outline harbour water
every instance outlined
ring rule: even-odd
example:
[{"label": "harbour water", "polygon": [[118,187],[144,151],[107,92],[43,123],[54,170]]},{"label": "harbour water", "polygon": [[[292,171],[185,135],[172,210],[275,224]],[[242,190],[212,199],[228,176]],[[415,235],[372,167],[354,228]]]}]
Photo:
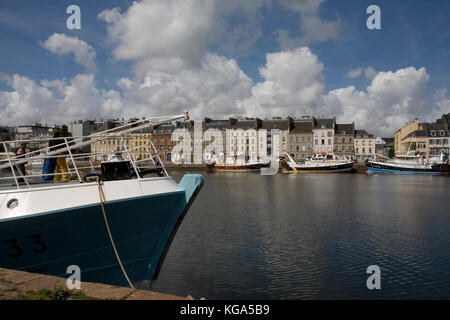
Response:
[{"label": "harbour water", "polygon": [[[197,200],[184,220],[169,251],[158,279],[152,285],[151,290],[183,296],[205,297],[209,299],[450,299],[450,178],[443,176],[411,175],[321,174],[261,176],[253,173],[204,173],[205,185]],[[378,265],[381,270],[381,290],[368,290],[366,286],[367,275],[366,270],[369,265]],[[182,172],[172,172],[177,181],[181,178]]]}]

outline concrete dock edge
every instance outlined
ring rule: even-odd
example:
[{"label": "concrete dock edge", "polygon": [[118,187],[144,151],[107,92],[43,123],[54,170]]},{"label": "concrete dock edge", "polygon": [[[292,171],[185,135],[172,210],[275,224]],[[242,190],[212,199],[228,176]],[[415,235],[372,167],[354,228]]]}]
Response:
[{"label": "concrete dock edge", "polygon": [[[43,291],[48,292],[56,291],[68,294],[73,294],[73,296],[82,297],[86,300],[94,299],[99,300],[189,300],[193,298],[189,296],[183,297],[144,290],[139,290],[102,284],[85,282],[81,282],[81,290],[68,290],[66,283],[67,279],[58,277],[8,269],[0,268],[0,300],[13,300],[30,299],[37,300],[41,299],[32,297],[39,297],[38,293]],[[67,299],[76,299],[69,295]]]}]

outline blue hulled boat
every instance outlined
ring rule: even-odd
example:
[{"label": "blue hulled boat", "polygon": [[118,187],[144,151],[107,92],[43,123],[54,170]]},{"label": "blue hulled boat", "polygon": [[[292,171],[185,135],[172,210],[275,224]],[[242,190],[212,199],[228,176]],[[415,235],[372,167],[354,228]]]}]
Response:
[{"label": "blue hulled boat", "polygon": [[445,171],[446,163],[447,159],[446,159],[445,155],[441,155],[440,161],[436,162],[430,162],[424,159],[419,155],[397,155],[394,159],[384,158],[378,161],[366,160],[365,163],[367,167],[368,173],[382,173],[405,174],[439,174]]},{"label": "blue hulled boat", "polygon": [[[195,174],[185,174],[178,184],[168,175],[157,156],[149,155],[147,162],[134,160],[130,151],[124,146],[122,161],[103,161],[99,170],[83,174],[82,168],[75,166],[82,160],[70,152],[86,142],[66,141],[63,148],[58,150],[23,158],[9,158],[6,163],[10,166],[15,187],[3,185],[0,192],[0,267],[67,277],[67,267],[74,265],[81,269],[81,281],[96,282],[123,286],[131,283],[135,284],[154,280],[157,276],[170,245],[183,218],[203,185],[203,176]],[[72,162],[73,168],[61,174],[78,176],[79,180],[74,180],[64,183],[50,183],[32,182],[34,177],[21,174],[16,165],[40,157],[61,157],[62,153],[68,163]],[[106,139],[108,134],[100,136],[90,137],[89,143]],[[165,121],[153,122],[147,120],[146,124],[154,126]],[[154,172],[155,176],[144,176],[144,172],[150,174]],[[141,165],[147,163],[147,168]]]}]

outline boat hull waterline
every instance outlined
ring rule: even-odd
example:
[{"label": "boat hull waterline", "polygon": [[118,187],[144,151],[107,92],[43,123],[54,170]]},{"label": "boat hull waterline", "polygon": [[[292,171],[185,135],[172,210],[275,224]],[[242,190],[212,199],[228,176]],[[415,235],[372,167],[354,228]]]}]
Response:
[{"label": "boat hull waterline", "polygon": [[350,163],[335,164],[331,165],[322,165],[324,166],[319,165],[315,166],[291,166],[290,169],[295,173],[329,173],[348,172],[352,171],[353,167],[353,162],[348,162]]},{"label": "boat hull waterline", "polygon": [[225,164],[218,164],[216,163],[212,164],[208,164],[207,167],[209,170],[216,171],[221,171],[242,172],[251,172],[260,171],[262,167],[263,168],[269,168],[271,164],[270,162],[267,162],[263,163],[256,163],[244,164],[240,165],[236,164],[229,165]]},{"label": "boat hull waterline", "polygon": [[415,167],[411,166],[401,166],[394,164],[389,164],[381,162],[371,161],[367,161],[366,164],[368,173],[381,173],[404,174],[441,174],[441,165],[437,164],[436,165],[418,166]]},{"label": "boat hull waterline", "polygon": [[[71,265],[79,265],[81,272],[81,281],[94,282],[123,286],[127,285],[126,279],[120,268],[108,235],[100,204],[99,202],[57,210],[37,213],[17,218],[0,219],[0,267],[58,276],[67,277],[67,268]],[[203,177],[199,175],[185,175],[177,186],[171,191],[112,200],[104,202],[105,211],[117,250],[131,282],[152,281],[157,277],[169,247],[183,218],[203,185]],[[128,184],[132,181],[140,183],[136,180],[126,180]],[[19,190],[15,196],[20,199]]]}]

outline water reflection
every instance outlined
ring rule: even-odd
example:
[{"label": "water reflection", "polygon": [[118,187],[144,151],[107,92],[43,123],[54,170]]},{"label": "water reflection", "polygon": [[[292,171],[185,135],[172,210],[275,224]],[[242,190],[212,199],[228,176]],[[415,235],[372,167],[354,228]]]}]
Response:
[{"label": "water reflection", "polygon": [[[449,262],[450,255],[448,251],[450,219],[448,212],[450,179],[446,177],[414,176],[384,176],[357,174],[319,174],[260,176],[256,174],[222,173],[218,174],[205,174],[205,186],[181,226],[166,259],[158,279],[152,285],[153,290],[181,295],[203,296],[212,299],[289,299],[430,298],[450,298]],[[382,273],[382,291],[369,291],[366,287],[366,267],[373,264],[380,265]],[[173,173],[178,180],[182,176],[178,173]]]}]

